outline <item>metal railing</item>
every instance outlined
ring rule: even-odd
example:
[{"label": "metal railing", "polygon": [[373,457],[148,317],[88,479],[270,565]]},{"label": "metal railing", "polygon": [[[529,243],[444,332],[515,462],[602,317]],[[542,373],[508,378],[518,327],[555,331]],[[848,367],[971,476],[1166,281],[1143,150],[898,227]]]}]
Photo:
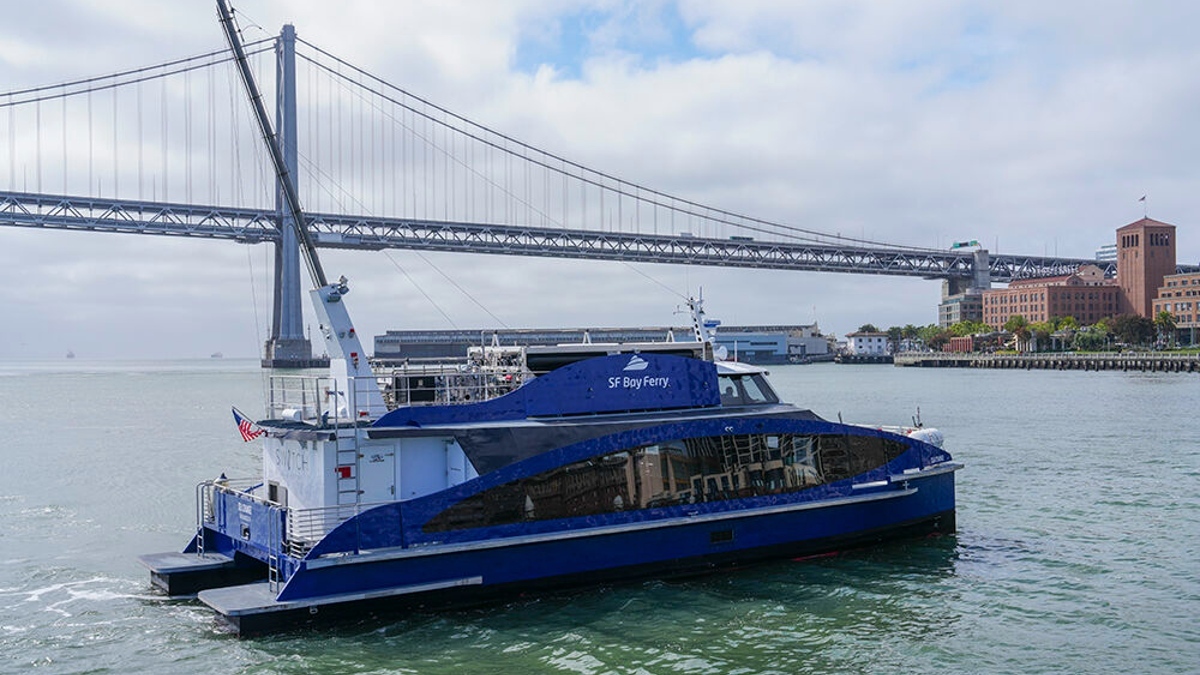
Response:
[{"label": "metal railing", "polygon": [[318,420],[322,422],[336,421],[339,409],[349,410],[349,404],[339,399],[345,394],[338,391],[334,379],[326,376],[272,375],[269,380],[270,384],[265,410],[267,418],[297,421],[309,421]]},{"label": "metal railing", "polygon": [[288,555],[297,558],[302,558],[322,539],[331,531],[339,525],[367,510],[389,502],[348,504],[308,509],[288,509],[286,535],[284,543]]},{"label": "metal railing", "polygon": [[201,534],[198,544],[198,555],[204,554],[203,529],[205,525],[216,526],[215,496],[219,491],[230,494],[241,500],[255,501],[285,513],[286,524],[282,531],[268,533],[268,563],[272,569],[273,579],[277,581],[278,554],[282,553],[293,558],[302,558],[322,539],[337,526],[367,510],[389,502],[357,503],[307,509],[289,508],[253,493],[251,489],[262,485],[258,479],[241,478],[209,480],[197,485],[197,532]]},{"label": "metal railing", "polygon": [[487,369],[465,363],[459,364],[408,365],[378,374],[383,384],[384,399],[389,409],[404,406],[468,404],[493,399],[519,388],[532,374],[519,368]]}]

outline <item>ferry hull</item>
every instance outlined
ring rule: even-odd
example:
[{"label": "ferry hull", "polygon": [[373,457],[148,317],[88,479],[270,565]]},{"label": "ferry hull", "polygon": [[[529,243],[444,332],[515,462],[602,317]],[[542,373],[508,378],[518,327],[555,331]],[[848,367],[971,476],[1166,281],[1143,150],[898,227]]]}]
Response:
[{"label": "ferry hull", "polygon": [[955,532],[954,471],[950,469],[901,487],[840,500],[740,513],[734,511],[663,523],[637,523],[595,532],[573,531],[558,537],[521,538],[470,545],[434,546],[367,553],[327,559],[305,560],[277,597],[266,582],[200,592],[199,598],[214,609],[240,635],[253,635],[312,623],[364,618],[416,608],[429,609],[488,603],[530,593],[630,580],[691,575],[773,559],[808,556],[870,545],[889,539]]}]

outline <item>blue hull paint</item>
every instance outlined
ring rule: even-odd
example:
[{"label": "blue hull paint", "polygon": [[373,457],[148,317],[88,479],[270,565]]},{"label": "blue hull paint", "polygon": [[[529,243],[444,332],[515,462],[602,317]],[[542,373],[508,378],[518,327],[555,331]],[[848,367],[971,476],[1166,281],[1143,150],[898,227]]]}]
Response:
[{"label": "blue hull paint", "polygon": [[[913,481],[904,496],[766,515],[744,515],[723,520],[638,531],[498,546],[481,549],[438,552],[372,561],[369,556],[302,570],[287,584],[287,589],[320,589],[321,595],[310,596],[294,609],[244,612],[221,618],[241,635],[253,635],[301,625],[393,614],[404,610],[467,606],[507,599],[532,592],[543,592],[644,578],[692,575],[767,560],[812,555],[858,547],[900,537],[955,531],[954,470],[949,471]],[[436,590],[372,598],[372,592],[442,582]]]},{"label": "blue hull paint", "polygon": [[954,531],[954,473],[948,472],[913,481],[910,490],[896,489],[853,497],[861,501],[837,504],[809,503],[805,508],[774,513],[730,512],[720,519],[673,520],[671,525],[631,529],[597,528],[603,532],[569,531],[570,538],[549,537],[532,541],[492,541],[482,546],[444,546],[377,552],[326,561],[308,561],[296,572],[280,594],[280,600],[369,592],[400,586],[482,577],[482,587],[532,583],[555,585],[554,579],[570,580],[595,573],[607,577],[625,577],[621,569],[641,568],[680,573],[702,570],[726,562],[747,562],[759,558],[816,553],[887,538],[889,532],[927,521],[929,531]]}]

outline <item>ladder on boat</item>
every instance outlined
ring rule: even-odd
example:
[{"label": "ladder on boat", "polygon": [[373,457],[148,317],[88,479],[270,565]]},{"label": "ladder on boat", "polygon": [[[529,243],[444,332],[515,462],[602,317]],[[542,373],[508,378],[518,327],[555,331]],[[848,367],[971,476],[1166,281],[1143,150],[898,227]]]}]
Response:
[{"label": "ladder on boat", "polygon": [[350,427],[352,433],[348,436],[342,434],[339,428],[335,434],[335,450],[337,478],[337,504],[340,506],[357,504],[361,493],[359,482],[359,472],[361,455],[359,451],[357,429]]},{"label": "ladder on boat", "polygon": [[283,553],[284,545],[284,531],[286,527],[284,509],[277,505],[271,505],[269,509],[267,547],[268,551],[267,570],[269,587],[272,593],[278,594],[280,582],[280,557]]},{"label": "ladder on boat", "polygon": [[196,485],[196,551],[198,557],[203,557],[205,553],[205,541],[204,524],[212,519],[213,499],[211,481],[206,481]]}]

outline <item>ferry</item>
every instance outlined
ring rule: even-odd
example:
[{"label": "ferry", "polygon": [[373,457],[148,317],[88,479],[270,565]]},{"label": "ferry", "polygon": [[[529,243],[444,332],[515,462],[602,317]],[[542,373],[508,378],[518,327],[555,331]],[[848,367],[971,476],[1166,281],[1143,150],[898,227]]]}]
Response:
[{"label": "ferry", "polygon": [[[195,487],[195,529],[183,550],[141,556],[154,584],[170,596],[195,596],[240,636],[381,612],[482,603],[537,592],[635,579],[695,574],[771,559],[821,554],[898,537],[955,531],[955,472],[962,467],[942,448],[941,433],[925,427],[875,427],[834,422],[780,400],[762,368],[716,359],[700,302],[692,302],[694,340],[638,345],[576,345],[545,349],[494,350],[461,367],[432,372],[408,369],[374,372],[347,311],[348,281],[326,282],[293,193],[288,203],[316,289],[310,293],[331,365],[327,376],[271,375],[264,419],[252,421],[234,411],[242,437],[262,441],[261,476],[204,480]],[[253,101],[258,97],[223,2],[218,4]],[[289,180],[274,144],[271,155],[284,185]]]},{"label": "ferry", "polygon": [[[780,400],[759,366],[711,360],[711,341],[541,348],[559,358],[521,351],[433,374],[407,368],[385,374],[371,373],[345,309],[346,282],[340,281],[314,293],[333,372],[325,377],[272,375],[265,420],[242,422],[243,433],[262,437],[262,476],[204,481],[196,487],[196,533],[182,551],[143,556],[154,584],[173,596],[195,595],[242,635],[379,611],[485,602],[526,593],[649,577],[699,573],[773,558],[806,556],[867,545],[889,538],[955,531],[955,463],[943,447],[939,431],[924,427],[876,427],[833,422]],[[528,362],[549,363],[542,375],[531,372]]]}]

